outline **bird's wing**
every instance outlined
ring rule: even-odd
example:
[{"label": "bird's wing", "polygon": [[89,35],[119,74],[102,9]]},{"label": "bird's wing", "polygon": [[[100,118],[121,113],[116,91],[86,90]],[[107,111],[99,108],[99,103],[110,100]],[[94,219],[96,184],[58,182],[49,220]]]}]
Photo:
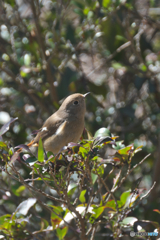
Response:
[{"label": "bird's wing", "polygon": [[57,130],[58,132],[60,128],[65,124],[65,120],[60,118],[55,118],[52,114],[52,116],[48,118],[38,133],[34,140],[34,143],[38,143],[41,137],[42,141],[43,141],[53,135],[56,134]]}]

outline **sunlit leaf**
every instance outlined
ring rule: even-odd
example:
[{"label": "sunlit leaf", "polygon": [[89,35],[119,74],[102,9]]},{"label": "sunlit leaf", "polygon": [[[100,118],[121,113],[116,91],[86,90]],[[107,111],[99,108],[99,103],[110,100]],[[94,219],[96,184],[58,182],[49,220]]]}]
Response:
[{"label": "sunlit leaf", "polygon": [[127,190],[127,191],[122,193],[120,197],[120,200],[123,205],[126,203],[127,199],[129,196],[131,192],[131,190]]},{"label": "sunlit leaf", "polygon": [[105,136],[103,137],[97,137],[94,141],[94,145],[100,145],[100,144],[113,142],[113,139],[111,137]]},{"label": "sunlit leaf", "polygon": [[118,150],[124,148],[126,146],[122,143],[125,141],[117,141],[116,143],[116,147],[115,145],[111,146],[116,150]]},{"label": "sunlit leaf", "polygon": [[72,188],[70,188],[68,192],[67,191],[68,196],[72,196],[76,190],[77,188],[77,184],[75,187],[75,183]]},{"label": "sunlit leaf", "polygon": [[0,228],[1,230],[1,226],[7,221],[10,220],[11,214],[5,214],[7,215],[0,216]]},{"label": "sunlit leaf", "polygon": [[111,200],[107,202],[105,206],[106,208],[110,208],[114,210],[116,210],[116,204],[114,200]]},{"label": "sunlit leaf", "polygon": [[108,192],[106,192],[102,197],[103,202],[108,194]]},{"label": "sunlit leaf", "polygon": [[140,146],[139,146],[135,149],[134,150],[132,153],[132,157],[138,152],[142,150],[143,145],[142,145]]},{"label": "sunlit leaf", "polygon": [[0,148],[7,148],[7,146],[4,142],[0,142]]},{"label": "sunlit leaf", "polygon": [[105,128],[99,128],[101,129],[97,130],[94,136],[94,138],[100,137],[104,137],[109,136],[111,137],[111,133],[109,129]]},{"label": "sunlit leaf", "polygon": [[112,0],[103,0],[102,2],[102,6],[106,8],[108,7],[111,1]]},{"label": "sunlit leaf", "polygon": [[28,212],[31,207],[36,203],[37,199],[35,198],[28,198],[28,199],[24,201],[19,204],[15,211],[16,212],[20,213],[24,215],[27,215]]},{"label": "sunlit leaf", "polygon": [[94,214],[91,216],[94,217],[96,219],[102,214],[105,208],[105,206],[102,207],[94,208],[93,209]]},{"label": "sunlit leaf", "polygon": [[86,191],[87,190],[83,190],[80,195],[79,198],[79,200],[83,203],[87,202],[86,201],[85,197]]},{"label": "sunlit leaf", "polygon": [[38,148],[38,161],[43,162],[44,162],[44,152],[42,140],[40,137]]},{"label": "sunlit leaf", "polygon": [[21,185],[16,191],[17,195],[18,194],[25,190],[27,188],[25,186]]},{"label": "sunlit leaf", "polygon": [[59,239],[59,240],[63,240],[66,234],[67,234],[68,228],[67,226],[65,227],[61,229],[62,228],[57,228],[56,231],[57,235]]},{"label": "sunlit leaf", "polygon": [[125,217],[121,223],[123,225],[129,226],[127,225],[133,226],[134,222],[136,222],[138,219],[134,217],[126,217],[126,219]]},{"label": "sunlit leaf", "polygon": [[133,145],[133,144],[126,147],[119,150],[118,151],[119,154],[124,155],[129,155],[130,154],[130,150],[131,152],[134,148]]}]

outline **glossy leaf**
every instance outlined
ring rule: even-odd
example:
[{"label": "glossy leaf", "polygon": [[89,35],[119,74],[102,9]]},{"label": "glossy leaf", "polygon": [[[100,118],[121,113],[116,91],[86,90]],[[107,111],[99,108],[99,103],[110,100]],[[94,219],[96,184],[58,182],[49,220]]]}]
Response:
[{"label": "glossy leaf", "polygon": [[31,207],[36,203],[37,199],[35,198],[28,198],[28,199],[24,201],[19,204],[15,211],[16,212],[20,213],[24,215],[27,215],[28,212]]},{"label": "glossy leaf", "polygon": [[103,137],[110,136],[111,138],[111,133],[109,129],[105,128],[99,128],[101,129],[97,130],[94,136],[95,138],[99,137]]},{"label": "glossy leaf", "polygon": [[134,217],[126,217],[126,219],[125,217],[121,223],[122,224],[128,226],[128,225],[133,226],[134,222],[136,222],[138,219]]}]

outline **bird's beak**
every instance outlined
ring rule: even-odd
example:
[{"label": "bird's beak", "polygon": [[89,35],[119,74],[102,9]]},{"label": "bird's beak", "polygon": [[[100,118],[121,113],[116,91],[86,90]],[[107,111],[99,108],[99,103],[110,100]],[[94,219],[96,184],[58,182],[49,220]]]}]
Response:
[{"label": "bird's beak", "polygon": [[84,98],[89,94],[91,93],[89,92],[83,95]]}]

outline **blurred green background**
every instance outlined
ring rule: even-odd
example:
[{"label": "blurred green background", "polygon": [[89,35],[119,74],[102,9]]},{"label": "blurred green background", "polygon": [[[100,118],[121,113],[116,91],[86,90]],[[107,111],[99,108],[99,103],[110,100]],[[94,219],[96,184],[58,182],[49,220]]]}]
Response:
[{"label": "blurred green background", "polygon": [[[113,0],[81,0],[77,1],[63,0],[56,1],[52,0],[2,0],[0,8],[0,122],[1,126],[12,118],[18,117],[18,121],[13,124],[9,132],[3,138],[13,146],[28,142],[32,139],[31,132],[40,128],[47,117],[57,110],[63,98],[75,92],[83,93],[92,92],[87,98],[86,128],[94,135],[95,131],[102,127],[107,127],[114,135],[119,136],[118,140],[124,140],[125,146],[132,143],[136,146],[143,145],[143,150],[138,155],[134,161],[139,162],[146,154],[151,153],[150,158],[137,170],[136,175],[130,176],[126,187],[131,188],[135,180],[143,175],[141,187],[149,188],[155,180],[157,184],[149,198],[144,200],[134,213],[142,219],[148,219],[160,222],[160,215],[153,211],[153,209],[160,209],[160,179],[159,175],[160,167],[160,2],[155,0]],[[105,155],[112,154],[111,150],[107,149]],[[0,215],[6,211],[0,206]]]}]

